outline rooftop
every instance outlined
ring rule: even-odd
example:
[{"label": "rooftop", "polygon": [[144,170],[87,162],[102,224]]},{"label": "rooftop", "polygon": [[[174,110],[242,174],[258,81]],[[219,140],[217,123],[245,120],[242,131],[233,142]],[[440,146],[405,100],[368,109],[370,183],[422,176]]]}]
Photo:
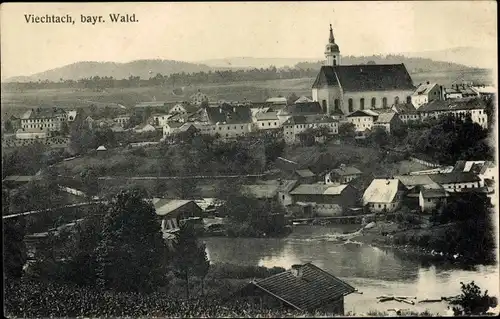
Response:
[{"label": "rooftop", "polygon": [[446,184],[461,183],[476,182],[480,181],[480,178],[476,175],[470,172],[449,172],[451,173],[439,174],[433,174],[428,176],[435,182],[439,184]]},{"label": "rooftop", "polygon": [[277,112],[259,112],[255,114],[255,118],[258,120],[278,120]]},{"label": "rooftop", "polygon": [[336,174],[340,176],[353,175],[362,174],[362,172],[358,169],[352,166],[339,166],[341,167],[332,170],[331,172]]},{"label": "rooftop", "polygon": [[35,119],[48,118],[52,118],[61,115],[66,114],[66,113],[63,109],[55,107],[51,108],[39,108],[26,111],[21,117],[21,119]]},{"label": "rooftop", "polygon": [[221,123],[219,124],[229,124],[252,123],[252,117],[250,108],[246,106],[230,106],[226,104],[219,107],[210,107],[206,109],[207,115],[211,124]]},{"label": "rooftop", "polygon": [[355,288],[329,273],[310,263],[302,265],[293,265],[291,269],[264,279],[252,282],[251,284],[280,299],[295,309],[302,310],[314,309],[332,300],[349,294],[354,292]]},{"label": "rooftop", "polygon": [[299,169],[301,170],[296,170],[295,173],[301,177],[307,178],[308,177],[314,177],[315,175],[311,170],[307,169]]},{"label": "rooftop", "polygon": [[397,114],[394,112],[388,112],[384,113],[380,113],[375,122],[376,123],[390,123],[395,116]]},{"label": "rooftop", "polygon": [[336,185],[314,184],[302,184],[298,186],[293,190],[289,193],[292,195],[341,195],[348,185]]},{"label": "rooftop", "polygon": [[163,216],[167,215],[184,206],[190,203],[197,205],[193,200],[166,199],[154,198],[153,201],[154,206],[156,210],[156,214],[162,216]]},{"label": "rooftop", "polygon": [[400,183],[398,179],[374,179],[365,191],[363,195],[363,204],[372,203],[390,203],[394,201],[399,190],[399,185]]},{"label": "rooftop", "polygon": [[461,110],[484,109],[487,107],[486,106],[483,100],[473,97],[469,98],[455,99],[445,101],[439,100],[434,100],[428,103],[421,106],[417,111],[420,112],[446,111]]},{"label": "rooftop", "polygon": [[344,91],[356,92],[363,91],[409,90],[415,90],[412,80],[404,64],[380,64],[376,65],[355,65],[327,66],[322,66],[312,88],[320,88],[326,85],[331,86],[340,85]]},{"label": "rooftop", "polygon": [[306,102],[302,103],[296,103],[286,106],[287,107],[280,112],[280,113],[284,114],[301,115],[316,114],[320,114],[324,112],[323,111],[319,103],[317,102]]},{"label": "rooftop", "polygon": [[426,83],[420,84],[413,94],[414,95],[422,95],[427,94],[438,84],[434,83],[430,83],[428,82]]},{"label": "rooftop", "polygon": [[283,125],[307,124],[314,124],[329,123],[338,122],[331,117],[326,115],[316,115],[314,116],[291,116]]}]

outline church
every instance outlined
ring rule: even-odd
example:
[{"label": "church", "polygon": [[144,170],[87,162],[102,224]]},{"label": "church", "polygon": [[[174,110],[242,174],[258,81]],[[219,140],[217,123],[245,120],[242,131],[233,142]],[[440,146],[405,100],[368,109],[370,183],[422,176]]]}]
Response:
[{"label": "church", "polygon": [[339,46],[335,42],[331,24],[330,27],[329,41],[325,49],[326,65],[322,66],[312,86],[312,100],[319,103],[326,114],[340,114],[346,115],[358,110],[371,109],[390,108],[395,104],[411,102],[411,96],[415,89],[411,78],[404,64],[392,64],[378,65],[374,64],[360,65],[342,65]]}]

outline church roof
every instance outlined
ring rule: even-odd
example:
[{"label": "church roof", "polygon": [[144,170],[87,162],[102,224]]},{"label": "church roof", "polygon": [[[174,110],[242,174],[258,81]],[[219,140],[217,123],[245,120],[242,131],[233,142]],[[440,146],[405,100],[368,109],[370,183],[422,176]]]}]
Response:
[{"label": "church roof", "polygon": [[322,66],[318,75],[312,87],[315,88],[340,85],[344,91],[356,92],[361,91],[376,91],[399,90],[413,90],[415,89],[410,76],[404,64],[387,64],[385,65],[348,65],[334,66]]}]

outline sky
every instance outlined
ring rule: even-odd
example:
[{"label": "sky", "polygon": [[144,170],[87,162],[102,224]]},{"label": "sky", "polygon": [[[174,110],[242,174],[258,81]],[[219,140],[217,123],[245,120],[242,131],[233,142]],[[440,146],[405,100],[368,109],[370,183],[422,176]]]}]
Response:
[{"label": "sky", "polygon": [[[0,6],[1,64],[2,78],[21,75],[28,75],[80,61],[102,61],[125,62],[140,59],[167,59],[193,62],[219,58],[244,57],[323,59],[324,47],[328,38],[329,23],[333,25],[335,38],[340,47],[342,55],[365,55],[439,50],[458,47],[496,48],[496,1],[427,1],[371,2],[254,2],[224,3],[220,2],[172,3],[5,3]],[[27,14],[40,15],[71,15],[76,24],[41,24],[25,23]],[[109,13],[134,14],[139,21],[132,23],[110,23]],[[81,16],[103,16],[105,22],[94,25],[81,23]]]}]

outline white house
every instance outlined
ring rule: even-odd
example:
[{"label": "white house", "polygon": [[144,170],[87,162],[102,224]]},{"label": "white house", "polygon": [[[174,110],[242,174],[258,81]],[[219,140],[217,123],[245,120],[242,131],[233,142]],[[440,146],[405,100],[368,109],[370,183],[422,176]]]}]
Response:
[{"label": "white house", "polygon": [[463,118],[469,114],[473,122],[478,124],[485,129],[488,128],[488,117],[486,113],[486,106],[484,101],[479,98],[464,98],[462,99],[457,99],[444,101],[436,100],[432,101],[429,103],[420,107],[417,111],[420,115],[420,118],[423,120],[430,117],[437,118],[442,115],[449,114],[453,114],[454,116]]},{"label": "white house", "polygon": [[371,212],[392,212],[399,208],[405,188],[401,182],[397,179],[374,179],[365,191],[362,198],[363,205],[368,207]]},{"label": "white house", "polygon": [[122,127],[123,127],[129,123],[130,119],[130,115],[121,115],[114,118],[113,121]]},{"label": "white house", "polygon": [[419,194],[419,205],[422,212],[430,212],[439,205],[443,205],[446,204],[449,194],[442,188],[431,188],[429,189],[424,187]]},{"label": "white house", "polygon": [[257,129],[260,130],[276,129],[280,128],[280,123],[278,117],[277,112],[259,112],[255,114],[255,121]]},{"label": "white house", "polygon": [[32,128],[26,129],[20,128],[22,129],[17,130],[15,135],[17,140],[18,139],[26,140],[31,139],[44,139],[49,137],[49,131],[43,130],[40,128]]},{"label": "white house", "polygon": [[411,96],[411,102],[416,109],[425,104],[431,101],[436,100],[441,100],[442,98],[441,88],[438,84],[434,83],[427,82],[419,85],[415,91]]},{"label": "white house", "polygon": [[67,113],[63,109],[54,107],[55,108],[39,108],[30,110],[24,113],[21,117],[21,128],[26,130],[27,129],[38,129],[48,131],[60,131],[62,122],[67,121]]},{"label": "white house", "polygon": [[286,121],[283,125],[283,131],[285,142],[290,143],[294,143],[299,141],[298,134],[302,133],[308,129],[316,128],[325,127],[329,129],[331,135],[338,134],[338,121],[337,121],[330,117],[325,115],[318,115],[313,117],[311,116],[293,116]]},{"label": "white house", "polygon": [[477,189],[481,187],[481,179],[475,174],[471,172],[449,172],[451,173],[437,174],[428,175],[434,182],[442,186],[446,191],[451,192],[458,192]]}]

